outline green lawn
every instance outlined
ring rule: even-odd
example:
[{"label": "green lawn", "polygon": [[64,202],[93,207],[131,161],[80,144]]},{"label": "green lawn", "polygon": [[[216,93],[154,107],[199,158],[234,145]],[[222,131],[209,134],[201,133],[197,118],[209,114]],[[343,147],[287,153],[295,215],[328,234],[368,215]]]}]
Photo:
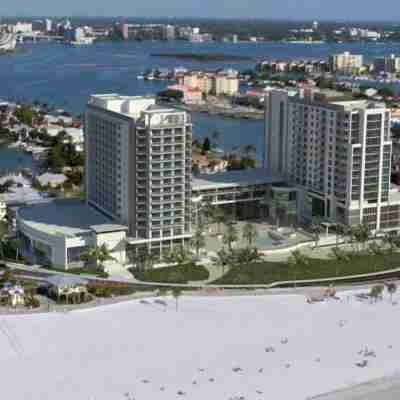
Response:
[{"label": "green lawn", "polygon": [[131,270],[136,279],[147,282],[172,283],[186,283],[190,281],[198,281],[207,280],[209,277],[209,271],[203,266],[198,266],[192,263],[182,265],[152,269],[141,271]]},{"label": "green lawn", "polygon": [[379,272],[400,267],[400,253],[393,253],[380,256],[362,254],[353,256],[350,261],[344,262],[340,262],[336,260],[310,259],[308,266],[298,266],[295,268],[283,262],[262,262],[233,267],[221,278],[213,282],[215,284],[268,284],[279,281],[319,279],[369,273],[374,272]]}]

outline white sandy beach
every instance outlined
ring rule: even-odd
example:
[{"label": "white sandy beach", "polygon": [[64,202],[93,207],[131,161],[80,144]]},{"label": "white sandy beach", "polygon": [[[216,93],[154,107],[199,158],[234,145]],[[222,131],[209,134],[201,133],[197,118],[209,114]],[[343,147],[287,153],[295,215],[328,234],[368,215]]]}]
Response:
[{"label": "white sandy beach", "polygon": [[[347,301],[350,292],[344,292],[342,301],[332,300],[328,302],[308,305],[302,295],[284,295],[233,297],[181,297],[178,313],[173,299],[168,299],[167,311],[149,299],[149,304],[143,304],[138,300],[90,310],[65,313],[0,317],[0,357],[2,368],[2,398],[16,400],[130,400],[189,399],[194,400],[255,399],[303,400],[315,396],[394,374],[399,369],[400,347],[398,336],[400,305],[392,305],[387,295],[383,301],[372,305],[369,301]],[[369,363],[364,369],[355,365],[364,359]],[[353,397],[331,397],[339,400]],[[366,348],[372,354],[364,356]]]}]

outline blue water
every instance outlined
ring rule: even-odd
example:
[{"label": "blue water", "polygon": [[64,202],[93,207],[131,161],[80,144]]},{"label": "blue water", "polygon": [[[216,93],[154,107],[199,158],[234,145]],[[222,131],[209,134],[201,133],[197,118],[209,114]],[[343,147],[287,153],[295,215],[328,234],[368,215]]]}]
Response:
[{"label": "blue water", "polygon": [[31,155],[16,149],[12,149],[2,146],[0,148],[0,175],[11,172],[27,168],[35,171],[37,168],[37,162],[34,161]]},{"label": "blue water", "polygon": [[[292,44],[270,43],[227,44],[223,43],[193,44],[182,42],[118,42],[116,43],[100,43],[92,46],[74,47],[53,43],[20,45],[19,50],[15,55],[0,57],[0,98],[30,101],[37,100],[78,114],[83,112],[88,98],[91,94],[117,92],[128,95],[141,95],[155,93],[165,88],[168,82],[136,80],[137,75],[149,68],[165,67],[170,69],[180,66],[195,69],[235,68],[241,70],[254,67],[255,61],[206,63],[162,58],[150,57],[150,53],[165,52],[193,52],[198,53],[213,52],[249,56],[255,59],[277,59],[326,58],[329,54],[346,50],[364,55],[367,61],[377,56],[400,52],[400,44]],[[226,150],[242,145],[249,144],[256,144],[258,161],[261,157],[263,138],[263,121],[234,120],[203,114],[193,114],[194,136],[198,138],[210,135],[216,129],[222,133],[219,146]],[[0,150],[0,169],[11,168],[10,157]]]}]

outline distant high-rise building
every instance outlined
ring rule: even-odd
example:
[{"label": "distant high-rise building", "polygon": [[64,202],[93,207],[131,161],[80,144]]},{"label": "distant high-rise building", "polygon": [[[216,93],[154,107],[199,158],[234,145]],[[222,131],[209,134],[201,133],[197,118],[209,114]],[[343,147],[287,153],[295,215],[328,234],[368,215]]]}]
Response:
[{"label": "distant high-rise building", "polygon": [[312,28],[315,32],[316,31],[319,29],[319,23],[318,21],[314,21],[312,24]]},{"label": "distant high-rise building", "polygon": [[125,97],[113,94],[92,96],[87,106],[85,130],[86,162],[86,180],[87,202],[110,217],[129,227],[128,242],[136,256],[150,252],[159,256],[162,250],[187,244],[191,236],[191,211],[192,127],[190,114],[182,110],[156,105],[154,98],[142,97]]},{"label": "distant high-rise building", "polygon": [[377,73],[396,73],[400,71],[400,57],[397,57],[393,54],[387,57],[383,57],[375,58],[374,63],[374,71]]},{"label": "distant high-rise building", "polygon": [[51,32],[52,30],[52,20],[50,19],[45,19],[45,28],[47,33]]},{"label": "distant high-rise building", "polygon": [[267,99],[265,129],[265,147],[264,166],[272,173],[284,179],[298,188],[299,213],[303,221],[310,221],[313,216],[320,216],[335,223],[354,225],[366,223],[372,231],[396,229],[400,227],[400,198],[397,191],[391,192],[390,185],[392,144],[390,132],[391,119],[389,110],[383,104],[357,100],[344,100],[331,93],[324,95],[310,91],[297,96],[289,97],[286,91],[272,91]]},{"label": "distant high-rise building", "polygon": [[123,23],[122,25],[121,23],[121,35],[123,40],[128,40],[129,36],[129,25],[127,23]]},{"label": "distant high-rise building", "polygon": [[175,40],[175,27],[172,25],[166,25],[162,27],[162,36],[164,40]]},{"label": "distant high-rise building", "polygon": [[363,65],[363,55],[355,55],[348,52],[332,55],[329,57],[330,67],[332,72],[346,73],[346,74],[355,72],[360,69]]}]

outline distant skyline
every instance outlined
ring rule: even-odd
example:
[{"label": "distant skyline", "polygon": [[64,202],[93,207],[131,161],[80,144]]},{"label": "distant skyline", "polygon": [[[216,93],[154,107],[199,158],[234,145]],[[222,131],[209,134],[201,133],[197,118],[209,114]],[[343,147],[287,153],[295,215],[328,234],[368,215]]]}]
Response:
[{"label": "distant skyline", "polygon": [[76,16],[111,17],[115,16],[138,17],[182,17],[227,18],[255,18],[301,20],[308,20],[315,19],[319,20],[378,21],[395,21],[398,7],[398,0],[382,0],[375,2],[364,0],[260,0],[173,0],[148,0],[138,3],[131,0],[118,0],[114,1],[96,0],[70,0],[66,2],[57,2],[53,0],[14,0],[10,2],[4,1],[0,8],[0,16],[10,17],[14,16],[23,17],[43,15],[60,16]]}]

